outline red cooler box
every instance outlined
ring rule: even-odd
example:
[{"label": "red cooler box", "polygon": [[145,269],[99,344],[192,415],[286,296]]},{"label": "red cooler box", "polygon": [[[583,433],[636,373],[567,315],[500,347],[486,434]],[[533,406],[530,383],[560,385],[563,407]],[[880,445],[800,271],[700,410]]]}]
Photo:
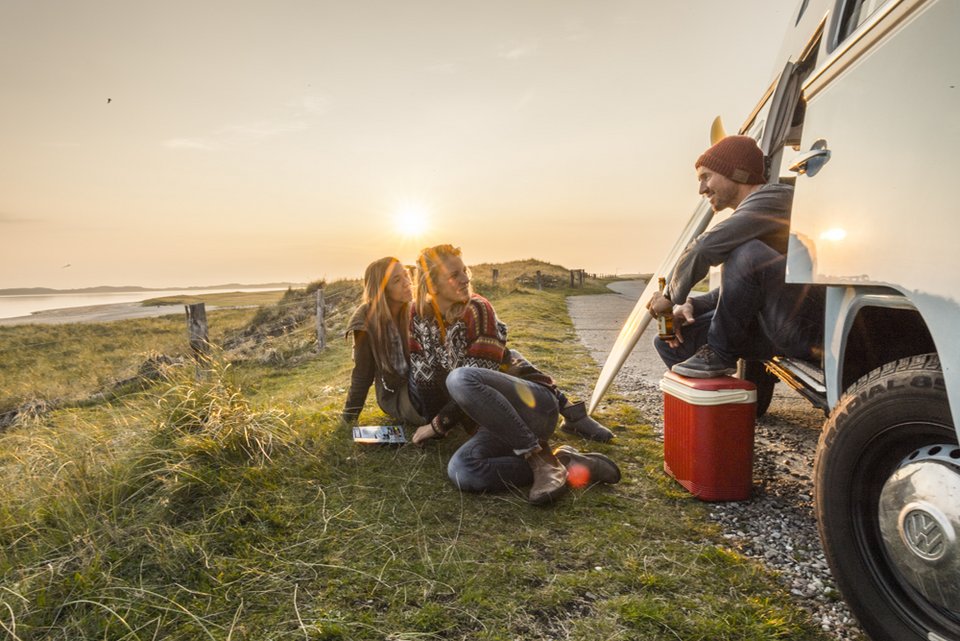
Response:
[{"label": "red cooler box", "polygon": [[751,382],[727,376],[703,379],[688,378],[668,371],[659,383],[664,395],[664,470],[695,496],[704,501],[737,501],[749,498],[752,487],[752,466],[756,401],[755,387]]}]

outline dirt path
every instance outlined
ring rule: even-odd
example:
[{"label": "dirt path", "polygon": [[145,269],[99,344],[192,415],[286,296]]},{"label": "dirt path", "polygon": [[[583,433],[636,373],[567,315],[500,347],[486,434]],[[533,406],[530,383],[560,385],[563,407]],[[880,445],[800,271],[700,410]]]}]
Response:
[{"label": "dirt path", "polygon": [[[781,383],[776,386],[770,408],[756,426],[754,454],[754,485],[752,498],[748,501],[710,504],[711,518],[720,524],[731,547],[761,562],[779,574],[782,581],[824,631],[841,641],[863,639],[859,627],[837,593],[819,543],[813,508],[813,461],[824,415],[796,393]],[[623,281],[610,284],[611,294],[568,297],[568,309],[580,339],[601,367],[644,287],[644,281]],[[649,423],[662,432],[662,393],[657,385],[666,369],[652,345],[653,330],[647,329],[613,383],[612,390],[638,406]]]}]

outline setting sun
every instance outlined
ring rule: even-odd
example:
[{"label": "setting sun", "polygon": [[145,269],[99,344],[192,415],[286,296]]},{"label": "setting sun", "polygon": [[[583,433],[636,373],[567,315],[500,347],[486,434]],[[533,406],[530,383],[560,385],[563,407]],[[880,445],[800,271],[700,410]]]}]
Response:
[{"label": "setting sun", "polygon": [[427,230],[429,225],[429,215],[427,210],[422,203],[417,203],[404,203],[397,209],[393,216],[395,230],[401,236],[410,238],[422,236]]}]

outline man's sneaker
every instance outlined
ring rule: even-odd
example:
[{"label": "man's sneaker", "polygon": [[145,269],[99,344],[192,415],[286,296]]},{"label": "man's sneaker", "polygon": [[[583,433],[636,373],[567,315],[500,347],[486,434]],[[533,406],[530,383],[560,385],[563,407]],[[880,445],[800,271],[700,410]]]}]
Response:
[{"label": "man's sneaker", "polygon": [[684,361],[673,366],[671,371],[680,375],[693,378],[710,378],[731,375],[736,372],[736,362],[732,365],[723,361],[709,345],[705,344],[691,357]]}]

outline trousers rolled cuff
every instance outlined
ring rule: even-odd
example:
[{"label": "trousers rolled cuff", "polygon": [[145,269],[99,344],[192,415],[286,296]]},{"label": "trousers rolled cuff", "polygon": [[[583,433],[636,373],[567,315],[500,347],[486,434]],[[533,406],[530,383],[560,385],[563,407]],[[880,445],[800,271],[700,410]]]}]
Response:
[{"label": "trousers rolled cuff", "polygon": [[521,457],[525,457],[538,451],[543,448],[539,443],[534,443],[531,447],[523,449],[514,449],[513,451],[516,455]]}]

